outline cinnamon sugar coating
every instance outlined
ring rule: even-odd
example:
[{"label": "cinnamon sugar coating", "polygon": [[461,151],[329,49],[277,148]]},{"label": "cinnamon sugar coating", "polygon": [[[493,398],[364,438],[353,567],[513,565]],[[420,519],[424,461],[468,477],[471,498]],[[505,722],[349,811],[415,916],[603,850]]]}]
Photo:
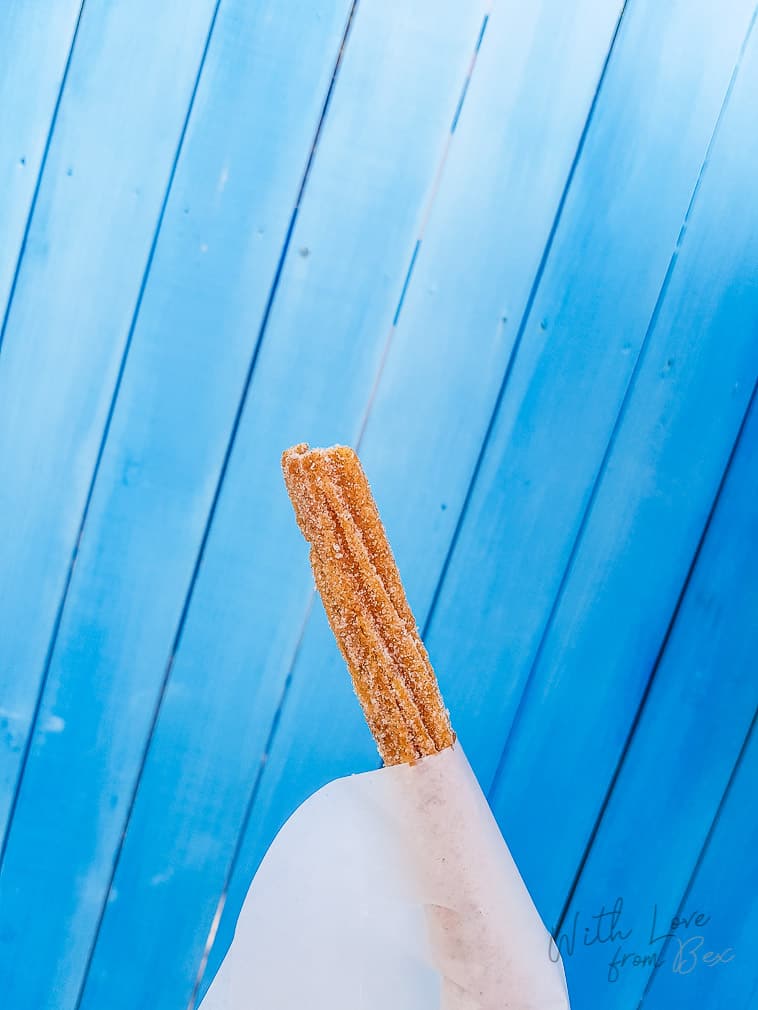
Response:
[{"label": "cinnamon sugar coating", "polygon": [[302,443],[282,453],[282,469],[299,527],[311,545],[310,557],[315,579],[331,627],[350,671],[356,693],[385,765],[410,763],[450,746],[455,739],[429,658],[420,637],[367,480],[355,452],[344,445],[315,450]]}]

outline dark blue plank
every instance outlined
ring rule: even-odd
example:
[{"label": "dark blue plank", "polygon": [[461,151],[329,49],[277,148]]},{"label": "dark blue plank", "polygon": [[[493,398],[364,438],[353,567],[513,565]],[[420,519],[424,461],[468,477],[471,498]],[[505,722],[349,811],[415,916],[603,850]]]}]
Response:
[{"label": "dark blue plank", "polygon": [[[754,724],[750,735],[678,914],[682,917],[688,909],[701,909],[706,920],[700,929],[694,928],[687,935],[671,940],[664,949],[665,964],[655,972],[643,1001],[644,1010],[688,1010],[696,1005],[699,1010],[722,1010],[725,1006],[738,1010],[751,1010],[758,987],[758,962],[755,956],[755,939],[758,931],[758,809],[755,798],[758,781],[758,733]],[[714,952],[721,960],[708,959],[708,952]]]},{"label": "dark blue plank", "polygon": [[[407,5],[401,17],[373,0],[361,4],[352,22],[265,326],[250,385],[182,632],[172,646],[187,590],[246,369],[218,345],[218,327],[237,347],[250,349],[261,322],[261,281],[272,281],[260,260],[258,227],[281,235],[280,193],[293,210],[292,167],[303,170],[326,87],[322,71],[334,66],[349,8],[345,5],[231,5],[221,10],[219,44],[209,53],[208,88],[197,95],[201,117],[189,135],[180,175],[191,215],[185,227],[179,198],[167,223],[173,237],[154,284],[150,315],[132,352],[101,472],[102,487],[84,533],[93,539],[75,575],[79,587],[60,633],[60,677],[79,689],[100,672],[110,683],[78,722],[65,757],[69,773],[97,784],[96,797],[115,784],[127,797],[134,785],[131,767],[121,770],[118,754],[140,749],[174,649],[166,695],[136,796],[81,1003],[81,1007],[187,1006],[238,831],[244,803],[261,751],[311,580],[304,567],[293,580],[283,563],[299,545],[278,467],[281,449],[313,426],[332,439],[358,422],[398,300],[420,220],[483,18],[474,4],[436,21],[430,0]],[[104,577],[112,585],[107,603],[97,603],[98,627],[108,663],[76,647]],[[197,257],[195,242],[207,244],[211,264],[177,285],[176,254]],[[115,724],[110,740],[84,761],[77,754],[93,720]],[[97,843],[97,866],[111,868],[115,826],[123,830],[122,808]],[[132,697],[133,726],[119,721],[119,695]],[[205,199],[208,217],[192,236],[193,206]],[[232,201],[218,221],[210,215],[225,203],[215,186],[221,176]],[[306,49],[295,75],[289,63],[295,46]],[[118,478],[133,463],[131,486],[123,490]],[[48,766],[36,792],[49,787],[53,774]],[[261,122],[239,129],[252,108]],[[312,118],[307,145],[299,121]],[[85,822],[92,823],[96,806],[88,803]],[[169,311],[174,342],[164,336]],[[175,528],[166,531],[168,504]]]},{"label": "dark blue plank", "polygon": [[[492,803],[524,876],[549,924],[557,921],[619,759],[733,445],[758,369],[758,343],[755,338],[758,294],[751,280],[758,268],[758,201],[752,177],[751,158],[758,156],[758,143],[745,150],[757,82],[752,51],[741,70],[717,133],[616,431],[538,652],[492,796]],[[553,831],[557,818],[561,825],[561,846],[555,852]],[[745,155],[735,160],[734,151],[741,145]]]},{"label": "dark blue plank", "polygon": [[737,4],[727,19],[707,1],[684,6],[637,2],[628,5],[575,175],[504,392],[429,627],[428,645],[464,746],[485,788],[490,785],[598,474],[658,298],[752,12],[752,2]]},{"label": "dark blue plank", "polygon": [[[625,1008],[639,1004],[653,965],[623,962],[623,954],[659,955],[664,942],[658,939],[676,914],[758,706],[758,680],[755,675],[755,656],[758,649],[758,580],[754,577],[758,566],[758,397],[751,409],[633,737],[624,757],[560,929],[569,935],[577,922],[580,941],[573,955],[565,959],[571,997],[580,1005]],[[588,947],[582,944],[583,930],[591,915],[613,906],[618,897],[624,902],[617,928],[631,935]],[[560,811],[553,822],[554,844],[560,842]],[[663,956],[672,965],[673,949]],[[686,915],[696,910],[688,902]]]}]

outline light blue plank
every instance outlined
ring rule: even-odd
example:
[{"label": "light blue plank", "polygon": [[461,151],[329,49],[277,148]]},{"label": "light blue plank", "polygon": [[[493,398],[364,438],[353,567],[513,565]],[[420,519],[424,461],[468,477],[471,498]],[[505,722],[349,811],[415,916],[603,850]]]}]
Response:
[{"label": "light blue plank", "polygon": [[[412,605],[420,616],[427,612],[530,291],[552,225],[620,13],[620,6],[594,0],[568,5],[553,1],[529,4],[527,11],[497,4],[491,14],[440,189],[425,233],[359,450],[381,499],[383,518],[393,533],[392,543]],[[336,659],[332,646],[327,654],[309,659],[318,664]]]},{"label": "light blue plank", "polygon": [[[556,923],[606,794],[706,520],[758,372],[758,342],[755,337],[758,293],[752,281],[758,268],[758,208],[751,161],[758,156],[758,142],[750,130],[758,81],[752,56],[741,72],[722,120],[625,408],[511,735],[491,801],[521,869],[548,923]],[[561,823],[561,845],[555,851],[553,825]]]},{"label": "light blue plank", "polygon": [[[754,1006],[753,998],[758,988],[758,965],[755,958],[755,938],[758,933],[758,810],[755,799],[758,778],[758,733],[754,726],[697,869],[678,913],[682,917],[691,909],[703,910],[708,919],[700,930],[694,929],[678,941],[670,941],[664,952],[666,962],[655,974],[643,1001],[644,1010],[688,1010],[695,1005],[700,1010],[721,1010],[725,1007],[747,1010]],[[709,964],[706,956],[710,950],[723,955],[722,961]],[[703,944],[699,945],[697,936],[703,936]]]},{"label": "light blue plank", "polygon": [[[758,566],[758,402],[756,398],[639,721],[561,927],[568,934],[577,921],[580,943],[565,963],[571,997],[580,1006],[601,1006],[621,1010],[639,1003],[652,970],[651,965],[610,966],[625,953],[654,954],[661,952],[662,941],[654,942],[676,913],[758,706],[758,680],[755,675],[755,657],[758,650],[758,581],[755,577]],[[619,895],[624,903],[617,929],[632,932],[627,938],[587,947],[581,943],[584,925],[593,926],[588,916],[612,907]],[[561,844],[562,811],[554,812],[553,845]],[[656,931],[651,932],[654,906],[656,910]],[[673,948],[666,955],[672,967]]]},{"label": "light blue plank", "polygon": [[0,328],[3,321],[28,221],[81,6],[81,0],[48,0],[27,4],[19,0],[8,0],[0,6],[0,235]]},{"label": "light blue plank", "polygon": [[[514,336],[578,144],[615,27],[618,10],[605,3],[588,2],[570,7],[559,3],[495,7],[486,30],[441,185],[420,249],[360,450],[417,613],[422,618],[430,603],[434,585],[489,417]],[[292,687],[265,770],[229,895],[215,958],[229,941],[236,915],[252,874],[278,826],[299,802],[330,778],[372,766],[378,759],[319,603],[309,625],[293,673]],[[293,573],[305,570],[307,553],[302,540],[291,561]],[[512,323],[501,324],[505,309],[512,313]],[[535,182],[540,186],[540,199],[532,199]]]},{"label": "light blue plank", "polygon": [[[40,971],[13,974],[14,1006],[74,1006],[84,978],[164,674],[249,365],[351,7],[346,0],[290,4],[278,14],[273,4],[226,4],[216,24],[164,217],[68,592],[28,764],[19,797],[0,884],[0,932],[14,929],[4,951],[16,966],[40,958]],[[295,44],[306,47],[296,66],[287,65]],[[150,975],[133,975],[144,986]]]},{"label": "light blue plank", "polygon": [[59,603],[64,589],[113,390],[156,225],[213,10],[212,0],[203,0],[189,8],[178,0],[156,6],[145,1],[110,3],[93,1],[83,15],[9,316],[0,362],[0,515],[5,541],[0,579],[0,689],[6,720],[0,740],[0,833],[5,828]]},{"label": "light blue plank", "polygon": [[[301,547],[279,471],[280,450],[315,426],[331,440],[356,427],[401,290],[429,188],[444,145],[482,20],[482,7],[462,6],[445,19],[435,19],[432,0],[417,1],[399,13],[369,0],[360,5],[351,28],[266,327],[246,403],[129,826],[81,1007],[187,1006],[205,943],[307,598],[310,579],[307,568],[284,565]],[[176,374],[183,338],[156,363],[151,350],[139,355],[139,374],[122,389],[124,419],[115,421],[102,472],[102,509],[93,502],[90,551],[79,554],[86,591],[71,598],[77,616],[61,628],[61,680],[91,681],[100,671],[114,680],[81,720],[66,753],[68,766],[97,785],[95,796],[122,780],[118,765],[123,747],[141,745],[146,713],[156,701],[188,586],[205,515],[224,453],[208,439],[224,427],[207,406],[195,417],[211,371],[233,407],[240,396],[230,355],[219,378],[215,329],[204,315],[196,329],[197,362]],[[240,74],[259,63],[249,46],[276,9],[273,4],[253,19],[241,4],[229,8],[225,43],[212,65],[227,68],[221,81],[209,68],[215,101],[200,99],[209,126],[186,151],[187,177],[192,180],[219,140],[216,109],[229,106],[229,60]],[[309,24],[311,61],[335,60],[340,39],[325,36],[324,20],[341,30],[349,8],[326,7],[319,21],[305,5],[275,17],[282,40],[269,55],[272,77],[247,84],[270,103],[293,44],[303,45],[303,25]],[[234,251],[220,254],[212,280],[224,302],[239,303],[239,317],[227,320],[242,341],[258,326],[250,267],[234,270]],[[290,135],[292,108],[272,109],[261,139],[251,125],[246,146],[228,167],[228,187],[264,150],[273,170],[283,171],[276,138]],[[197,309],[184,285],[161,296],[168,283],[156,277],[155,341],[171,304],[186,328]],[[198,233],[210,254],[231,233],[255,249],[254,218],[219,221],[217,239]],[[94,721],[112,726],[108,745],[86,765],[76,756]],[[110,586],[108,604],[97,606],[98,653],[80,641],[104,577]],[[225,124],[235,132],[251,96],[242,93]],[[137,460],[131,491],[117,487],[124,462]],[[119,696],[133,696],[133,727],[123,727]],[[158,478],[176,452],[181,452],[182,470]],[[180,528],[167,535],[163,510],[168,507]],[[38,797],[51,780],[49,764],[41,770]],[[214,185],[226,162],[222,159],[208,176]],[[95,823],[96,805],[86,805],[86,822]],[[176,276],[168,260],[161,277]],[[288,89],[287,106],[299,104]],[[260,212],[274,216],[270,202]]]},{"label": "light blue plank", "polygon": [[628,5],[585,145],[504,392],[428,632],[428,645],[463,744],[484,786],[490,784],[583,515],[654,309],[752,11],[752,3],[737,3],[727,19],[708,2],[663,5],[644,1]]}]

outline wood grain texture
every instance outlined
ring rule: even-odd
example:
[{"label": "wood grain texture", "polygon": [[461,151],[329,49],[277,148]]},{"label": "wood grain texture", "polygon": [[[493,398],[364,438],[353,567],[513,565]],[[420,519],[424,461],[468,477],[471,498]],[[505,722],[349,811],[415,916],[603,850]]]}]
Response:
[{"label": "wood grain texture", "polygon": [[[609,966],[626,952],[661,953],[658,971],[671,971],[675,949],[650,940],[659,936],[682,908],[683,897],[758,706],[758,680],[755,675],[758,626],[752,618],[758,609],[758,586],[751,576],[758,564],[758,517],[754,505],[758,491],[758,403],[755,399],[640,718],[561,927],[567,934],[591,915],[622,897],[623,911],[618,928],[632,932],[628,939],[581,948],[565,960],[571,995],[578,1005],[638,1006],[652,971],[650,964]],[[691,898],[685,903],[684,914],[695,913]],[[559,839],[561,820],[559,812],[553,822]],[[698,930],[680,929],[684,941]],[[749,865],[735,871],[751,873]],[[741,970],[751,976],[748,963]],[[628,858],[631,841],[634,857]],[[736,975],[741,967],[730,965]]]},{"label": "wood grain texture", "polygon": [[[458,15],[435,24],[430,3],[420,1],[398,16],[379,3],[362,3],[352,23],[277,284],[233,448],[178,644],[83,996],[81,1006],[186,1006],[238,834],[249,788],[260,760],[309,591],[309,570],[283,563],[301,549],[279,470],[280,450],[306,429],[319,441],[332,441],[357,425],[398,300],[428,193],[482,21],[482,8],[462,7]],[[166,556],[158,534],[143,542],[145,519],[140,502],[131,525],[141,551],[129,568],[129,595],[108,611],[114,630],[127,601],[140,597],[131,629],[152,652],[139,658],[140,684],[159,686],[172,648],[163,625],[174,628],[189,588],[187,574],[173,564],[172,555],[194,559],[199,541],[186,536]],[[144,445],[171,444],[174,455],[187,440],[189,421],[182,413],[173,421],[160,414],[161,437],[149,432]],[[145,915],[168,940],[161,946],[161,972],[155,971],[153,935],[139,936]],[[174,381],[168,368],[147,403],[164,399]],[[290,15],[290,47],[302,34],[305,9]],[[313,57],[338,52],[316,36],[320,21],[313,19]],[[209,459],[193,478],[199,487],[219,470]],[[198,369],[194,392],[185,393],[188,412],[201,393],[202,369]],[[251,85],[265,98],[277,87],[275,79]],[[222,225],[244,237],[252,222]],[[255,24],[234,28],[243,40],[255,34]],[[226,300],[229,264],[217,276]],[[119,676],[131,677],[125,644]],[[138,411],[135,403],[123,425],[131,431]],[[217,101],[227,103],[229,83],[222,82]],[[242,273],[239,300],[252,295]],[[158,491],[143,500],[158,505],[166,500]],[[128,964],[118,962],[125,943],[131,952]],[[169,623],[159,611],[169,603],[174,609]],[[195,163],[199,152],[187,149],[188,167]],[[228,392],[232,378],[227,373],[218,386]],[[271,66],[287,64],[281,48]],[[286,130],[292,111],[278,116]],[[343,8],[339,24],[343,28],[349,8]],[[213,150],[214,131],[205,140]]]},{"label": "wood grain texture", "polygon": [[[548,925],[579,929],[576,950],[566,960],[575,1008],[752,1007],[758,991],[751,946],[755,923],[755,707],[756,518],[758,255],[756,96],[755,0],[604,0],[390,4],[374,0],[192,0],[188,3],[8,1],[0,10],[0,493],[0,826],[0,1003],[16,1010],[184,1010],[197,1003],[224,953],[251,876],[285,816],[325,781],[379,763],[312,584],[279,469],[280,450],[296,442],[357,444],[460,736]],[[707,948],[736,950],[735,960],[684,976],[671,970],[677,946],[669,942],[661,969],[627,963],[609,984],[610,943],[585,946],[583,926],[621,895],[627,950],[657,922],[702,910]]]},{"label": "wood grain texture", "polygon": [[142,280],[214,7],[209,0],[187,9],[179,2],[163,4],[155,11],[148,3],[90,3],[83,15],[10,309],[0,361],[0,456],[3,461],[0,516],[5,535],[3,564],[0,573],[0,639],[3,643],[0,690],[8,722],[0,744],[0,827],[5,830],[61,599],[72,564],[88,491]]},{"label": "wood grain texture", "polygon": [[[4,661],[0,674],[0,693],[12,715],[2,754],[2,825],[11,808],[15,815],[4,847],[0,892],[3,996],[14,1007],[73,1006],[78,989],[78,967],[88,944],[87,922],[97,910],[98,861],[86,862],[101,816],[105,824],[120,800],[117,781],[78,779],[76,763],[66,769],[68,691],[76,698],[71,711],[86,719],[89,697],[118,688],[106,679],[89,681],[82,667],[79,682],[53,680],[33,740],[28,740],[59,607],[66,586],[113,391],[214,10],[212,3],[160,5],[94,3],[83,13],[17,283],[0,360],[0,451],[6,468],[0,510],[6,537],[0,594]],[[78,740],[77,760],[85,764],[108,736],[108,722],[89,722]],[[97,655],[100,642],[95,620],[79,629],[75,649]],[[77,817],[76,805],[88,799],[97,803],[94,834]],[[128,755],[114,747],[116,769]],[[23,790],[15,793],[16,779],[25,767]]]},{"label": "wood grain texture", "polygon": [[[418,621],[423,621],[482,439],[523,308],[569,172],[611,40],[619,11],[590,1],[569,12],[560,4],[535,5],[529,12],[505,6],[492,11],[456,129],[449,159],[424,235],[361,445],[362,457]],[[273,835],[296,805],[330,778],[376,765],[377,757],[321,609],[317,603],[293,663],[291,688],[277,719],[273,746],[268,748],[246,835],[237,861],[211,971],[230,940],[236,916],[253,873]],[[531,165],[539,165],[548,204],[531,200]],[[531,140],[517,156],[510,154],[514,135],[522,136],[528,120]],[[293,572],[307,563],[302,545],[292,558]],[[510,329],[502,324],[503,304],[515,311]],[[521,255],[516,255],[509,238],[512,230],[519,234]]]},{"label": "wood grain texture", "polygon": [[[229,3],[216,27],[162,226],[69,589],[6,858],[7,876],[24,885],[3,902],[2,921],[17,923],[19,957],[41,949],[46,962],[65,965],[68,995],[57,994],[55,1006],[74,1005],[87,967],[158,697],[245,379],[342,38],[349,6],[343,2],[293,8],[278,17],[270,5],[250,11]],[[308,32],[307,56],[298,62],[297,73],[280,74],[286,55]],[[41,922],[33,911],[43,895],[49,915]],[[72,780],[79,784],[73,797],[66,787]],[[32,995],[18,993],[19,1006]]]},{"label": "wood grain texture", "polygon": [[752,12],[744,4],[741,18],[722,22],[709,3],[664,6],[642,2],[627,8],[578,166],[503,395],[428,630],[427,643],[462,742],[485,789],[489,787],[591,495],[666,274]]},{"label": "wood grain texture", "polygon": [[[523,873],[551,926],[556,924],[611,781],[719,485],[758,373],[758,343],[755,338],[758,293],[751,279],[758,269],[758,205],[748,164],[758,149],[735,161],[733,153],[747,129],[756,86],[752,40],[730,95],[669,271],[609,450],[530,674],[529,684],[507,743],[491,801]],[[556,819],[561,823],[561,845],[556,853],[552,836]]]}]

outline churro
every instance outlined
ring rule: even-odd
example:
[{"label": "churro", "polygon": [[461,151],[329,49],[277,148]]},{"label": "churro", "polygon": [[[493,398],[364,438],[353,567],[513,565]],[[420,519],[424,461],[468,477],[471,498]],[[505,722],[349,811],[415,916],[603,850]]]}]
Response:
[{"label": "churro", "polygon": [[315,579],[331,627],[350,671],[356,693],[385,765],[412,763],[452,745],[455,738],[428,655],[419,634],[367,480],[356,454],[345,445],[315,450],[302,443],[282,453],[282,469],[299,527],[310,544],[310,557]]}]

